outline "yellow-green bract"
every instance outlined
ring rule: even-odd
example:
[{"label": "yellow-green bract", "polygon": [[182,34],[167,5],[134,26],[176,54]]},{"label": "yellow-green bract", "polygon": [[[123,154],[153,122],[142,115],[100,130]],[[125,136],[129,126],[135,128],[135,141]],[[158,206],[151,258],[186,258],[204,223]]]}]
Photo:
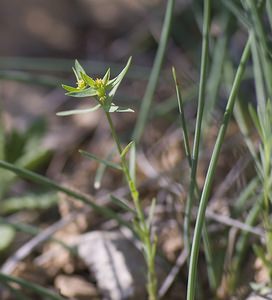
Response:
[{"label": "yellow-green bract", "polygon": [[73,97],[93,97],[98,101],[98,105],[85,109],[77,110],[73,110],[56,113],[60,116],[65,116],[84,113],[93,112],[101,107],[105,112],[133,112],[133,110],[129,108],[123,108],[116,105],[112,102],[114,96],[122,80],[126,74],[130,65],[131,61],[131,56],[122,71],[114,78],[110,80],[110,69],[108,69],[103,78],[94,79],[86,74],[85,70],[83,68],[77,60],[75,62],[75,66],[73,69],[77,82],[76,83],[76,87],[69,86],[63,84],[62,87],[67,91],[66,95]]}]

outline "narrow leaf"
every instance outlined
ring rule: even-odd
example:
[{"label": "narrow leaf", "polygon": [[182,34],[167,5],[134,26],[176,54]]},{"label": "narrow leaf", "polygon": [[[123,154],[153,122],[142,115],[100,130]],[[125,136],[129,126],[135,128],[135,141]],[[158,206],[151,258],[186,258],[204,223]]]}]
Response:
[{"label": "narrow leaf", "polygon": [[112,202],[121,208],[136,215],[136,213],[134,209],[127,203],[126,203],[127,201],[116,196],[112,195],[110,196],[112,201]]},{"label": "narrow leaf", "polygon": [[253,122],[261,138],[262,136],[263,138],[263,134],[262,129],[258,115],[252,105],[249,105],[249,112]]},{"label": "narrow leaf", "polygon": [[131,56],[128,60],[126,65],[119,75],[113,79],[109,81],[109,84],[111,84],[113,88],[111,90],[109,93],[109,97],[113,98],[122,80],[126,74],[130,65],[132,57],[131,59]]},{"label": "narrow leaf", "polygon": [[74,67],[72,67],[72,69],[77,80],[77,82],[82,78],[78,76],[80,75],[80,73],[79,75]]},{"label": "narrow leaf", "polygon": [[82,76],[80,75],[83,74],[81,73],[86,74],[85,70],[83,68],[78,61],[79,60],[75,60],[75,68],[76,72],[81,80]]},{"label": "narrow leaf", "polygon": [[84,73],[81,73],[82,78],[86,83],[92,87],[94,87],[95,82],[91,77]]},{"label": "narrow leaf", "polygon": [[62,88],[69,92],[77,92],[80,90],[78,88],[66,85],[62,84],[62,86],[61,84]]},{"label": "narrow leaf", "polygon": [[116,105],[112,104],[107,111],[111,113],[114,112],[134,112],[132,109],[128,108],[123,108]]},{"label": "narrow leaf", "polygon": [[190,167],[192,163],[191,154],[189,140],[187,127],[185,117],[183,106],[183,103],[179,86],[176,75],[176,72],[174,67],[172,67],[172,71],[173,77],[175,84],[176,92],[178,103],[181,124],[183,133],[184,143],[185,153],[188,160],[189,165]]},{"label": "narrow leaf", "polygon": [[0,160],[0,167],[15,173],[19,176],[27,179],[42,185],[49,188],[60,191],[90,206],[98,213],[108,218],[115,219],[119,223],[131,229],[131,225],[127,222],[123,220],[112,210],[106,207],[100,206],[94,202],[92,198],[61,185],[48,178],[23,168],[21,168],[5,161]]},{"label": "narrow leaf", "polygon": [[66,93],[66,95],[73,97],[88,97],[95,96],[97,93],[97,91],[91,87],[83,90],[78,90],[78,89],[75,91]]},{"label": "narrow leaf", "polygon": [[11,282],[15,283],[20,286],[30,290],[36,293],[37,294],[42,296],[42,298],[45,298],[53,300],[64,300],[66,299],[62,297],[46,288],[43,287],[37,284],[35,284],[27,280],[23,279],[14,276],[3,274],[5,273],[0,273],[0,281],[3,282]]},{"label": "narrow leaf", "polygon": [[117,170],[122,170],[121,166],[110,161],[103,159],[102,159],[91,153],[81,150],[79,150],[80,154],[81,154],[85,157],[90,158],[88,159],[92,159],[107,166]]},{"label": "narrow leaf", "polygon": [[129,108],[123,108],[119,107],[116,111],[117,112],[122,112],[120,113],[125,112],[133,112],[135,111]]},{"label": "narrow leaf", "polygon": [[109,68],[103,78],[103,82],[106,86],[108,82],[109,82],[110,76],[110,68]]},{"label": "narrow leaf", "polygon": [[94,107],[87,109],[82,109],[74,110],[59,112],[55,115],[59,116],[67,116],[79,114],[83,114],[93,112],[99,109],[102,106],[99,104]]},{"label": "narrow leaf", "polygon": [[123,150],[121,154],[121,157],[124,158],[130,149],[131,147],[134,143],[134,141],[131,141]]}]

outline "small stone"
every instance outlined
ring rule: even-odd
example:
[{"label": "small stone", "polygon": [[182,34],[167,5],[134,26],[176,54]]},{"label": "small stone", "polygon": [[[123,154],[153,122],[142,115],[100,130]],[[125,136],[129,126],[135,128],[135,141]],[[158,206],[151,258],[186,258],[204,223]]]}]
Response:
[{"label": "small stone", "polygon": [[82,277],[80,276],[76,276],[58,275],[55,280],[55,286],[59,291],[61,295],[69,298],[74,298],[78,300],[96,300],[100,299],[99,294],[95,286],[91,283],[87,281]]},{"label": "small stone", "polygon": [[127,239],[119,232],[111,232],[95,231],[82,236],[78,249],[78,254],[96,278],[98,286],[102,293],[104,298],[102,299],[115,300],[122,300],[127,299],[131,300],[146,299],[146,271],[144,259],[140,251],[135,247],[131,241]]}]

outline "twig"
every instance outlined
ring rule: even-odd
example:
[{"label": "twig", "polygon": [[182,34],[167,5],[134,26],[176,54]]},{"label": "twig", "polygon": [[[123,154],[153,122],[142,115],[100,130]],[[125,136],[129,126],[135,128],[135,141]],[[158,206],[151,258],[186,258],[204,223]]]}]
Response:
[{"label": "twig", "polygon": [[3,265],[1,269],[1,272],[5,274],[11,274],[15,269],[18,263],[28,256],[32,251],[42,243],[50,238],[54,233],[62,228],[74,220],[77,215],[76,213],[71,213],[73,214],[68,215],[44,230],[21,247],[10,257],[8,259]]},{"label": "twig", "polygon": [[175,279],[181,268],[186,261],[188,255],[186,250],[183,250],[180,254],[176,261],[175,265],[173,267],[170,271],[159,290],[159,299],[165,296],[165,295],[173,283]]}]

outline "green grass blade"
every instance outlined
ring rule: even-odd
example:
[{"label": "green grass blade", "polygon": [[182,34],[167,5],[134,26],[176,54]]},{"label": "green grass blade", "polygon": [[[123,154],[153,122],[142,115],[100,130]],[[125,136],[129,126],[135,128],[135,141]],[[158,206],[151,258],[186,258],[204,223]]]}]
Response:
[{"label": "green grass blade", "polygon": [[83,156],[96,161],[105,165],[106,166],[110,167],[117,170],[122,170],[122,167],[120,165],[107,160],[100,158],[93,154],[85,151],[83,150],[79,150],[79,153],[83,155]]},{"label": "green grass blade", "polygon": [[175,68],[173,66],[172,71],[173,77],[175,84],[176,91],[178,103],[180,118],[181,123],[182,127],[183,135],[184,142],[185,152],[188,162],[189,166],[191,167],[192,162],[191,153],[190,147],[189,140],[188,132],[186,123],[184,111],[182,98],[178,82],[177,80]]},{"label": "green grass blade", "polygon": [[102,215],[107,218],[114,219],[126,227],[131,228],[131,225],[127,222],[121,219],[115,212],[108,208],[100,206],[95,203],[86,195],[79,193],[61,185],[48,178],[23,168],[14,165],[4,161],[0,160],[0,167],[13,172],[19,176],[27,179],[42,185],[51,189],[57,190],[62,192],[88,205],[94,209],[98,213]]},{"label": "green grass blade", "polygon": [[184,226],[185,246],[187,249],[188,253],[190,253],[191,244],[190,237],[190,232],[191,214],[193,203],[196,184],[196,177],[198,160],[200,144],[202,123],[203,117],[205,98],[205,91],[207,80],[208,55],[209,47],[210,16],[211,4],[211,0],[204,1],[204,9],[203,32],[202,47],[201,62],[200,79],[198,100],[198,104],[196,124],[196,128],[194,138],[192,156],[192,163],[190,179],[189,196],[186,203],[184,222]]},{"label": "green grass blade", "polygon": [[267,92],[269,97],[272,97],[272,84],[271,86],[272,78],[272,68],[271,51],[268,46],[268,42],[267,39],[268,33],[266,33],[262,23],[264,23],[261,19],[259,10],[257,6],[257,2],[254,0],[249,0],[245,3],[248,4],[252,20],[252,25],[251,27],[253,31],[258,45],[258,49],[260,57],[260,60],[262,64],[262,68],[264,73],[264,78],[266,85]]},{"label": "green grass blade", "polygon": [[252,31],[252,38],[251,49],[253,64],[254,81],[255,87],[256,92],[257,102],[260,108],[264,111],[265,104],[266,98],[266,94],[264,82],[264,76],[258,50],[257,40],[255,36]]},{"label": "green grass blade", "polygon": [[134,141],[132,141],[128,144],[127,145],[122,151],[121,156],[120,154],[121,158],[125,159],[125,158],[127,154],[130,150],[133,145],[134,145]]},{"label": "green grass blade", "polygon": [[214,292],[216,290],[218,283],[218,279],[216,275],[214,263],[214,259],[212,250],[212,246],[210,241],[209,232],[208,232],[206,224],[204,224],[203,228],[202,237],[203,241],[205,258],[207,270],[209,284],[211,289]]},{"label": "green grass blade", "polygon": [[254,177],[243,190],[240,194],[238,198],[236,200],[233,207],[233,212],[235,215],[235,216],[239,215],[244,212],[243,211],[246,204],[246,203],[251,196],[255,193],[257,188],[259,184],[259,181],[257,177]]},{"label": "green grass blade", "polygon": [[114,195],[111,195],[111,199],[113,203],[120,207],[122,209],[128,212],[133,213],[133,215],[136,215],[136,212],[134,208],[129,205],[129,203],[126,203],[128,202]]},{"label": "green grass blade", "polygon": [[229,13],[224,13],[220,19],[220,24],[222,27],[222,31],[225,34],[220,35],[215,42],[214,49],[213,47],[211,61],[210,74],[207,83],[207,92],[206,103],[204,110],[203,122],[204,136],[206,132],[206,129],[209,130],[208,126],[211,120],[216,104],[216,102],[218,99],[219,90],[222,79],[222,73],[225,61],[226,50],[229,39],[229,35],[230,15]]},{"label": "green grass blade", "polygon": [[12,284],[10,284],[6,282],[2,282],[2,285],[6,287],[6,288],[10,290],[10,292],[15,296],[13,297],[16,297],[11,299],[22,300],[29,300],[29,298],[23,295],[21,291],[17,288],[13,287]]},{"label": "green grass blade", "polygon": [[0,274],[0,281],[4,282],[5,283],[12,282],[17,284],[34,292],[41,296],[46,297],[49,299],[56,300],[64,300],[66,299],[62,297],[51,291],[50,290],[40,286],[40,285],[35,284],[23,279],[9,275],[8,275],[1,273]]},{"label": "green grass blade", "polygon": [[250,53],[250,40],[249,38],[243,52],[232,87],[227,104],[223,120],[219,130],[206,177],[201,197],[200,202],[194,233],[192,246],[192,250],[190,258],[188,281],[187,300],[194,300],[195,298],[196,279],[198,258],[200,246],[202,231],[205,219],[205,213],[209,197],[212,184],[215,174],[217,163],[227,128],[230,119],[232,114],[234,105],[244,72],[246,63],[249,57]]},{"label": "green grass blade", "polygon": [[266,10],[268,17],[269,23],[272,31],[272,2],[268,0],[266,2]]},{"label": "green grass blade", "polygon": [[[236,104],[234,108],[234,116],[236,121],[243,136],[245,143],[247,146],[253,158],[257,157],[256,156],[256,151],[253,143],[250,137],[250,130],[249,125],[247,121],[247,113],[248,109],[245,106],[240,99],[237,99]],[[233,67],[230,61],[226,59],[224,70],[225,80],[228,91],[229,93],[231,90],[232,84],[234,76],[234,72]]]},{"label": "green grass blade", "polygon": [[[243,231],[238,240],[236,244],[235,252],[232,264],[233,275],[232,280],[230,284],[230,289],[234,291],[236,287],[239,279],[241,265],[243,260],[245,259],[245,253],[248,245],[248,241],[250,234],[249,232],[245,231]],[[250,226],[254,226],[261,211],[261,199],[259,198],[251,209],[245,221],[245,224]]]},{"label": "green grass blade", "polygon": [[2,105],[0,105],[0,159],[3,160],[5,159],[5,136],[4,125],[2,115],[3,117],[2,110]]},{"label": "green grass blade", "polygon": [[250,23],[242,11],[242,10],[239,6],[237,1],[227,0],[221,0],[222,4],[235,16],[236,16],[236,19],[243,24],[244,27],[249,27],[250,25]]},{"label": "green grass blade", "polygon": [[[185,147],[185,151],[189,166],[192,167],[192,161],[190,148],[187,127],[186,122],[184,114],[183,103],[181,95],[176,76],[176,73],[174,68],[172,68],[173,76],[176,88],[179,110],[181,121],[183,132],[184,141]],[[205,254],[207,265],[208,276],[210,285],[212,290],[216,290],[217,282],[214,269],[213,262],[213,256],[212,254],[210,241],[208,233],[206,226],[204,226],[203,233],[203,240],[204,244]],[[199,194],[198,188],[197,187],[197,197]]]},{"label": "green grass blade", "polygon": [[167,6],[162,31],[158,48],[155,59],[146,89],[143,99],[138,118],[134,130],[133,139],[137,145],[141,137],[146,124],[152,100],[154,95],[158,80],[166,49],[170,28],[173,13],[174,9],[175,0],[167,0]]}]

